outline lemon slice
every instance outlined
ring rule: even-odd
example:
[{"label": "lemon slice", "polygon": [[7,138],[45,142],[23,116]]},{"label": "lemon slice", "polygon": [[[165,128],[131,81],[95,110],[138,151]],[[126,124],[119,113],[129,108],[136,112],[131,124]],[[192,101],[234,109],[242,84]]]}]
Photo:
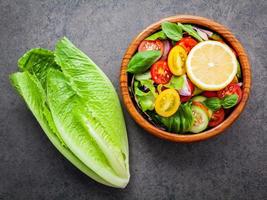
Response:
[{"label": "lemon slice", "polygon": [[186,68],[187,74],[191,81],[198,87],[203,90],[216,91],[225,88],[234,78],[237,72],[237,61],[235,56],[231,49],[225,44],[215,41],[206,41],[202,42],[193,47],[188,56],[186,62]]}]

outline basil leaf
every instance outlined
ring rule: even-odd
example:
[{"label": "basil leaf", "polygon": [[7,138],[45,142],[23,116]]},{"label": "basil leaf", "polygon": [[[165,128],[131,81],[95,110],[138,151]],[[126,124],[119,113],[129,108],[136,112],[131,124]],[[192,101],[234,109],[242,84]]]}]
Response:
[{"label": "basil leaf", "polygon": [[238,101],[238,95],[236,94],[231,95],[227,96],[223,99],[222,104],[223,108],[228,109],[236,105]]},{"label": "basil leaf", "polygon": [[151,35],[144,40],[150,40],[163,39],[161,40],[167,39],[167,37],[163,31],[161,31],[163,30],[159,31]]},{"label": "basil leaf", "polygon": [[152,64],[160,58],[161,54],[161,52],[160,51],[151,50],[147,51],[137,52],[131,59],[128,65],[128,67],[127,72],[135,74],[142,73],[148,70]]},{"label": "basil leaf", "polygon": [[175,23],[167,22],[163,22],[161,25],[163,31],[166,35],[166,36],[172,40],[177,41],[179,41],[182,37],[182,28],[180,27]]},{"label": "basil leaf", "polygon": [[184,24],[178,23],[178,26],[183,30],[193,37],[200,41],[204,41],[193,28],[192,25],[188,24]]},{"label": "basil leaf", "polygon": [[184,83],[184,80],[182,76],[178,77],[176,76],[172,76],[172,77],[169,83],[165,85],[164,86],[164,87],[171,88],[178,90],[182,88]]},{"label": "basil leaf", "polygon": [[211,97],[213,98],[209,98],[204,101],[204,103],[207,107],[213,111],[215,111],[221,108],[221,101],[220,99],[216,97]]}]

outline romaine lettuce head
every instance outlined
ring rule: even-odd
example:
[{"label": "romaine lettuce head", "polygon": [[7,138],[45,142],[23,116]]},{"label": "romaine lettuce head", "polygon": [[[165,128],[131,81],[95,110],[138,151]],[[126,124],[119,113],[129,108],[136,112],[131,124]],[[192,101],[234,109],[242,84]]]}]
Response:
[{"label": "romaine lettuce head", "polygon": [[15,73],[10,76],[11,83],[22,97],[33,114],[50,140],[59,151],[71,162],[78,168],[93,179],[103,184],[114,187],[124,188],[129,181],[129,158],[127,134],[124,120],[119,100],[113,85],[107,77],[95,63],[71,43],[67,38],[62,38],[57,44],[54,52],[40,48],[30,50],[19,60],[18,64],[21,71]]}]

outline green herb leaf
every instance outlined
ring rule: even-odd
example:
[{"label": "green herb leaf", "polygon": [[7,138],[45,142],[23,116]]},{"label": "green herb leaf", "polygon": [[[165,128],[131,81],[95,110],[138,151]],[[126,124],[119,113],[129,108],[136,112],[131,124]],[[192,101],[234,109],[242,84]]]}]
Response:
[{"label": "green herb leaf", "polygon": [[188,24],[184,24],[178,23],[178,26],[183,30],[193,37],[200,41],[204,41],[193,28],[192,25]]},{"label": "green herb leaf", "polygon": [[131,59],[128,65],[128,67],[127,71],[130,73],[136,74],[145,72],[146,71],[150,68],[150,66],[160,58],[161,54],[161,52],[160,51],[151,50],[147,51],[137,52]]},{"label": "green herb leaf", "polygon": [[167,39],[167,37],[163,31],[161,31],[163,30],[159,31],[151,35],[144,40],[150,40],[163,39],[161,40]]},{"label": "green herb leaf", "polygon": [[215,111],[221,108],[221,101],[220,99],[216,97],[211,97],[213,98],[209,98],[204,101],[204,103],[207,107],[213,111]]},{"label": "green herb leaf", "polygon": [[163,31],[166,35],[169,38],[174,41],[179,41],[182,37],[182,28],[180,27],[175,23],[167,22],[168,21],[164,22],[161,25]]},{"label": "green herb leaf", "polygon": [[236,105],[238,101],[238,95],[234,94],[227,96],[223,99],[222,104],[223,108],[228,109]]}]

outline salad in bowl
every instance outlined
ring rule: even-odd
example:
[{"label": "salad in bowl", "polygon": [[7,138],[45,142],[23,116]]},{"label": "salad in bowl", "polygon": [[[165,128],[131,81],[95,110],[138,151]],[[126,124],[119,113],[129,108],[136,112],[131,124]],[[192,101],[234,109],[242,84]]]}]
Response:
[{"label": "salad in bowl", "polygon": [[180,135],[196,135],[210,130],[219,126],[232,112],[238,106],[242,99],[243,93],[243,82],[242,71],[237,53],[220,34],[208,28],[191,23],[173,22],[163,20],[160,24],[160,28],[140,41],[136,50],[128,61],[126,69],[128,84],[127,88],[132,102],[140,115],[153,126],[158,129],[169,134]]}]

